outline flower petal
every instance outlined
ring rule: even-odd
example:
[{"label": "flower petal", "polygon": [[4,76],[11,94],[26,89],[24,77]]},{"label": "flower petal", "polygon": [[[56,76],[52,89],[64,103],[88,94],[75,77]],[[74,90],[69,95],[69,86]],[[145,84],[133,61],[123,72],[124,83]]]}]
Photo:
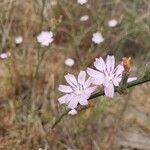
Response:
[{"label": "flower petal", "polygon": [[87,68],[87,73],[90,74],[88,75],[92,77],[103,78],[104,76],[104,74],[100,72],[90,68]]},{"label": "flower petal", "polygon": [[115,64],[115,60],[114,56],[110,56],[108,55],[106,59],[106,63],[107,71],[110,72],[114,70]]},{"label": "flower petal", "polygon": [[[119,86],[119,82],[118,78],[114,78],[112,81],[115,86]],[[121,80],[120,79],[120,81],[121,81]]]},{"label": "flower petal", "polygon": [[84,86],[84,90],[85,89],[90,86],[92,82],[92,78],[90,76],[86,81],[83,86]]},{"label": "flower petal", "polygon": [[85,100],[85,98],[81,96],[79,99],[79,101],[80,105],[84,106],[88,105],[88,102],[86,98]]},{"label": "flower petal", "polygon": [[73,101],[73,99],[75,95],[76,94],[72,93],[67,95],[69,96],[67,97],[66,98],[65,104],[68,104],[72,99]]},{"label": "flower petal", "polygon": [[127,82],[131,82],[137,80],[137,77],[132,77],[128,78]]},{"label": "flower petal", "polygon": [[63,96],[58,99],[58,100],[60,104],[66,104],[66,100],[68,96],[68,94],[67,94]]},{"label": "flower petal", "polygon": [[113,98],[114,96],[114,87],[112,83],[113,82],[109,82],[107,85],[107,86],[104,87],[105,96]]},{"label": "flower petal", "polygon": [[120,74],[121,76],[124,70],[124,68],[122,64],[120,64],[115,68],[114,73],[117,78],[118,76],[119,78]]},{"label": "flower petal", "polygon": [[79,97],[80,96],[74,96],[70,102],[69,101],[68,108],[72,109],[76,108],[78,103]]},{"label": "flower petal", "polygon": [[94,78],[94,76],[91,80],[92,84],[96,85],[100,85],[104,83],[105,79],[103,78]]},{"label": "flower petal", "polygon": [[67,113],[70,115],[76,115],[77,113],[78,112],[74,109],[71,110]]},{"label": "flower petal", "polygon": [[[82,98],[80,99],[83,99],[88,100],[91,95],[96,89],[97,87],[95,85],[94,87],[90,87],[85,90],[82,94],[81,96]],[[80,102],[79,101],[79,103],[80,103]]]},{"label": "flower petal", "polygon": [[106,66],[104,60],[100,57],[98,60],[97,57],[94,63],[95,68],[102,72],[105,70],[106,70]]},{"label": "flower petal", "polygon": [[73,89],[69,86],[63,85],[59,85],[58,90],[64,93],[69,93],[73,92]]},{"label": "flower petal", "polygon": [[88,99],[92,93],[96,90],[97,86],[95,86],[87,88],[84,92],[87,96],[85,97]]},{"label": "flower petal", "polygon": [[74,75],[70,74],[66,74],[68,75],[65,75],[65,80],[66,78],[67,83],[73,87],[77,86],[77,81]]},{"label": "flower petal", "polygon": [[78,76],[78,84],[79,82],[82,86],[85,82],[86,76],[86,72],[84,71],[80,71],[79,75]]},{"label": "flower petal", "polygon": [[121,82],[122,78],[123,77],[119,77],[115,78],[119,83]]}]

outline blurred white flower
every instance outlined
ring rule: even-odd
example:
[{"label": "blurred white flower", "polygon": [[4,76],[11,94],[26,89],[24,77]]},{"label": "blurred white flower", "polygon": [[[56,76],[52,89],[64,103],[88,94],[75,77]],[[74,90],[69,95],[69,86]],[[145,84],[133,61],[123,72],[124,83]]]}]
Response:
[{"label": "blurred white flower", "polygon": [[57,5],[57,1],[56,0],[52,0],[51,3],[52,7],[53,6]]},{"label": "blurred white flower", "polygon": [[99,32],[95,32],[97,33],[93,33],[92,41],[97,44],[99,44],[104,41],[104,39],[101,33]]},{"label": "blurred white flower", "polygon": [[54,38],[53,40],[53,33],[50,31],[51,32],[47,31],[43,31],[37,36],[37,40],[41,45],[45,46],[49,46],[49,44],[53,42]]},{"label": "blurred white flower", "polygon": [[80,17],[80,21],[86,21],[90,18],[89,17],[88,15],[84,15]]},{"label": "blurred white flower", "polygon": [[78,112],[74,109],[71,110],[67,113],[70,115],[76,115],[77,113]]},{"label": "blurred white flower", "polygon": [[5,52],[7,53],[1,53],[0,56],[1,59],[6,59],[11,55],[10,52]]},{"label": "blurred white flower", "polygon": [[91,83],[91,78],[88,78],[86,81],[86,72],[84,71],[80,71],[77,80],[74,75],[70,74],[65,75],[65,78],[69,86],[67,85],[59,85],[58,90],[66,94],[58,99],[58,100],[60,104],[65,104],[69,107],[68,108],[72,110],[68,113],[73,115],[73,114],[77,113],[74,109],[77,107],[78,103],[83,106],[88,105],[88,99],[93,92],[95,91],[96,87],[97,86],[90,87]]},{"label": "blurred white flower", "polygon": [[21,44],[23,41],[23,37],[21,36],[17,36],[15,39],[15,43],[17,44]]},{"label": "blurred white flower", "polygon": [[112,19],[108,22],[108,26],[111,27],[116,27],[118,23],[118,21],[114,19]]},{"label": "blurred white flower", "polygon": [[87,3],[88,0],[77,0],[77,4],[78,3],[82,5],[86,3]]},{"label": "blurred white flower", "polygon": [[65,61],[65,65],[71,67],[73,66],[75,62],[74,61],[72,58],[67,58]]}]

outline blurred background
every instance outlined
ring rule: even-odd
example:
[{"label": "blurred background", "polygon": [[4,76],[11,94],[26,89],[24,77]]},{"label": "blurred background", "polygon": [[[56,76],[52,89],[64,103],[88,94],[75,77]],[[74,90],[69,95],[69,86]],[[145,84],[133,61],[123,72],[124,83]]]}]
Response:
[{"label": "blurred background", "polygon": [[[62,95],[57,89],[59,84],[64,84],[64,74],[71,73],[77,75],[80,70],[86,70],[87,67],[93,67],[94,60],[100,56],[104,58],[108,55],[114,55],[118,64],[123,57],[132,57],[132,64],[131,75],[139,77],[143,76],[146,64],[150,63],[150,0],[89,0],[87,1],[81,0],[2,0],[0,2],[0,150],[150,150],[150,84],[146,83],[127,90],[127,94],[121,95],[116,93],[113,100],[102,96],[93,100],[95,106],[83,111],[76,116],[67,116],[51,131],[49,129],[57,118],[66,108],[58,104],[58,97]],[[47,46],[42,46],[37,40],[37,36],[43,31],[52,31],[54,41]],[[103,39],[102,42],[96,43],[92,40],[93,33],[100,32]],[[67,58],[71,58],[71,63],[66,63]]]}]

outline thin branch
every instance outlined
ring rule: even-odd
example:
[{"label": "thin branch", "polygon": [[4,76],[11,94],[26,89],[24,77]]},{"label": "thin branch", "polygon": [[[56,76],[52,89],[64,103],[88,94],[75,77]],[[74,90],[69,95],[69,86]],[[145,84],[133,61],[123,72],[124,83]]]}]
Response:
[{"label": "thin branch", "polygon": [[[131,82],[127,84],[127,88],[130,88],[134,86],[142,84],[148,82],[150,82],[150,77],[145,77],[141,78],[137,80]],[[67,115],[70,110],[71,109],[68,109],[64,111],[56,120],[52,126],[51,129],[54,129],[59,122],[63,119],[63,117]],[[91,96],[90,97],[88,100],[98,98],[96,97],[103,96],[105,94],[104,91],[99,91],[101,92],[96,93]],[[85,109],[87,107],[78,107],[77,109],[80,111]],[[115,92],[119,92],[120,90],[120,88],[119,87],[115,87]]]},{"label": "thin branch", "polygon": [[[33,81],[31,82],[35,82],[34,81],[38,75],[38,72],[40,67],[41,61],[42,63],[43,56],[41,56],[41,57],[40,59],[41,45],[38,46],[37,54],[37,58],[38,62],[37,63],[34,75],[33,76],[33,80],[32,78]],[[41,19],[40,26],[39,30],[41,31],[43,27],[44,19],[44,12],[46,4],[46,0],[42,0],[42,4],[41,15]],[[43,52],[44,54],[41,55],[44,55],[46,53],[44,52]]]},{"label": "thin branch", "polygon": [[67,115],[70,110],[68,109],[64,111],[60,116],[54,123],[51,128],[51,129],[55,128],[55,127],[61,120],[65,115]]},{"label": "thin branch", "polygon": [[[35,68],[35,72],[33,72],[32,76],[32,80],[31,85],[27,93],[23,98],[25,101],[25,99],[29,100],[27,102],[28,106],[26,107],[29,108],[30,111],[31,103],[31,96],[33,92],[33,87],[35,83],[36,79],[37,78],[40,66],[43,60],[44,55],[46,51],[42,51],[42,56],[40,55],[41,49],[41,45],[38,45],[37,56],[37,64]],[[44,11],[46,4],[46,0],[42,0],[41,16],[41,20],[39,28],[40,32],[42,30],[44,19]]]}]

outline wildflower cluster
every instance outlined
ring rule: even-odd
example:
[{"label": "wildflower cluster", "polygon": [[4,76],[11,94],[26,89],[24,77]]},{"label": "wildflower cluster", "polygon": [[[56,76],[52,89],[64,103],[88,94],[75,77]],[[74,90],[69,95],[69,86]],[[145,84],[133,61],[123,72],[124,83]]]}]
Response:
[{"label": "wildflower cluster", "polygon": [[[96,58],[94,63],[94,67],[97,69],[87,68],[87,70],[85,71],[80,71],[79,75],[78,76],[76,80],[76,77],[74,75],[70,74],[65,75],[65,78],[67,82],[69,85],[59,85],[58,90],[66,94],[58,99],[58,100],[60,104],[65,104],[70,109],[69,114],[73,115],[77,114],[76,107],[77,109],[78,104],[83,106],[88,105],[88,100],[91,95],[96,89],[97,87],[102,85],[104,89],[105,96],[112,98],[114,97],[114,86],[119,86],[120,81],[121,83],[123,73],[125,70],[123,62],[121,62],[116,68],[115,65],[115,60],[114,56],[110,56],[108,55],[106,59],[106,61],[104,61],[102,57]],[[129,82],[133,81],[137,79],[136,77],[131,77],[133,78],[128,78],[127,82]],[[89,75],[88,79],[86,81],[87,74]]]},{"label": "wildflower cluster", "polygon": [[[104,42],[105,39],[100,31],[97,31],[93,33],[92,38],[92,42],[99,45],[100,44],[103,42]],[[108,26],[111,28],[113,28],[117,26],[118,25],[118,21],[115,19],[110,19],[108,22]],[[83,22],[88,21],[89,20],[89,16],[87,14],[85,15],[80,16],[80,21]],[[89,2],[87,1],[89,0],[77,0],[77,3],[81,5],[83,5]]]},{"label": "wildflower cluster", "polygon": [[[53,40],[53,32],[51,31],[43,31],[39,34],[38,34],[36,38],[37,38],[37,42],[41,44],[43,46],[49,46],[49,44],[53,42],[54,38]],[[20,35],[15,37],[15,41],[16,45],[18,45],[22,43],[23,41],[23,37]]]}]

